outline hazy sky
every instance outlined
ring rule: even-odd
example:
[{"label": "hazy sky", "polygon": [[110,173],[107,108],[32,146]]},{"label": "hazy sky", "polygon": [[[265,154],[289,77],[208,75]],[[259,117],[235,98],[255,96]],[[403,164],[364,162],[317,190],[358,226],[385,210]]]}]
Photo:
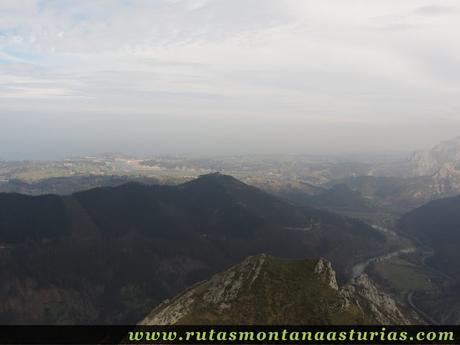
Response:
[{"label": "hazy sky", "polygon": [[405,150],[431,145],[442,139],[460,134],[460,4],[457,0],[115,0],[0,0],[0,158],[50,158],[74,154],[113,151],[136,153],[321,153],[394,150]]}]

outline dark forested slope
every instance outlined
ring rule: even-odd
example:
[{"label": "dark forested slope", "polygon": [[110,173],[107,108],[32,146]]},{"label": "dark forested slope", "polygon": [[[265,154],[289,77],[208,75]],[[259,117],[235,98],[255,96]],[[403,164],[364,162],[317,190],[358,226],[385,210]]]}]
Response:
[{"label": "dark forested slope", "polygon": [[99,188],[62,197],[56,196],[33,197],[16,194],[0,194],[0,278],[3,282],[0,288],[0,323],[108,323],[135,322],[164,299],[173,296],[188,286],[230,266],[250,255],[266,252],[274,255],[299,258],[322,255],[331,260],[337,268],[340,279],[344,280],[354,262],[386,250],[387,243],[384,236],[362,222],[315,209],[297,207],[228,176],[216,174],[203,176],[193,181],[177,186],[146,186],[135,182],[116,187]]}]

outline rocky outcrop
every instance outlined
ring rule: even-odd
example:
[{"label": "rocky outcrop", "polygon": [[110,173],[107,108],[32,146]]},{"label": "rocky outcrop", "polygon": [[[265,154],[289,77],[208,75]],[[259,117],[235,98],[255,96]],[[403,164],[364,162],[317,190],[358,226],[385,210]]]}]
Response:
[{"label": "rocky outcrop", "polygon": [[366,274],[362,274],[356,278],[349,284],[346,285],[340,290],[340,294],[350,303],[354,303],[360,306],[364,314],[365,313],[371,314],[378,324],[407,324],[411,323],[409,317],[404,315],[393,298],[379,290]]},{"label": "rocky outcrop", "polygon": [[191,305],[195,302],[194,291],[190,290],[181,295],[180,297],[171,301],[170,300],[166,300],[156,308],[148,318],[144,320],[141,324],[164,325],[170,325],[178,323],[179,321],[191,312]]},{"label": "rocky outcrop", "polygon": [[[256,257],[249,257],[239,265],[231,268],[223,274],[218,274],[214,276],[207,282],[198,284],[192,287],[171,301],[166,300],[151,313],[142,323],[166,325],[167,324],[174,324],[179,322],[193,312],[193,305],[199,304],[208,308],[214,308],[217,312],[222,312],[231,307],[232,303],[237,300],[243,289],[249,289],[259,277],[267,256],[263,254]],[[208,288],[203,289],[204,285]]]},{"label": "rocky outcrop", "polygon": [[329,261],[323,258],[320,258],[317,263],[314,270],[315,274],[319,275],[320,280],[327,284],[330,287],[335,290],[339,290],[338,284],[336,278],[336,272],[333,270],[332,265]]},{"label": "rocky outcrop", "polygon": [[407,316],[390,296],[380,291],[372,282],[367,275],[360,276],[347,285],[339,287],[336,280],[336,275],[329,261],[322,258],[315,260],[291,260],[275,258],[267,255],[258,255],[250,258],[222,273],[216,275],[208,281],[196,285],[170,301],[166,301],[150,313],[141,323],[152,325],[177,324],[408,324],[412,322],[411,317]]}]

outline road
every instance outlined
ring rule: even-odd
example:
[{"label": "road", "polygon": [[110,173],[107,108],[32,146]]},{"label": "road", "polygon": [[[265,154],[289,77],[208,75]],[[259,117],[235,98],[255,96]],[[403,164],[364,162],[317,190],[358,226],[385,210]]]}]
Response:
[{"label": "road", "polygon": [[427,322],[431,325],[436,325],[439,323],[436,321],[427,314],[416,305],[413,298],[414,298],[415,291],[410,291],[406,296],[406,301],[409,306],[414,310]]}]

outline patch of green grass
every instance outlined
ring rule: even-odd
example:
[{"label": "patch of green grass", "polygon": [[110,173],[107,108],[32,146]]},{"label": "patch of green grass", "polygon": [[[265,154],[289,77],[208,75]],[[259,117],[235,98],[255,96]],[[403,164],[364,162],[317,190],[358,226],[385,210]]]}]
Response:
[{"label": "patch of green grass", "polygon": [[405,293],[411,291],[427,291],[434,290],[437,289],[431,279],[431,275],[421,267],[412,264],[402,259],[395,258],[375,265],[374,272],[390,286],[399,292]]}]

